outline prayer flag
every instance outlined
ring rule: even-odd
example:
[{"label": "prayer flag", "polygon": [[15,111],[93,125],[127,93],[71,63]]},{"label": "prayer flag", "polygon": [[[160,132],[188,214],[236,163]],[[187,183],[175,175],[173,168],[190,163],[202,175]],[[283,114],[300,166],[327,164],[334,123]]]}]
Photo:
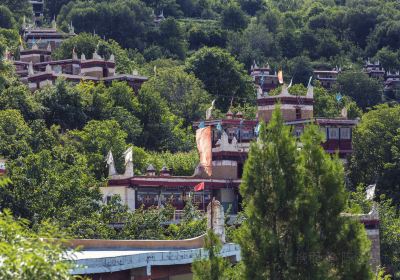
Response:
[{"label": "prayer flag", "polygon": [[336,98],[337,102],[340,102],[342,100],[342,96],[340,92],[336,94]]},{"label": "prayer flag", "polygon": [[255,132],[256,136],[258,136],[260,129],[261,125],[259,122],[255,128]]},{"label": "prayer flag", "polygon": [[202,120],[199,124],[198,128],[201,129],[199,128],[204,128],[205,126],[205,122],[203,121]]},{"label": "prayer flag", "polygon": [[313,77],[311,76],[309,79],[307,87],[308,89],[310,87],[312,80]]},{"label": "prayer flag", "polygon": [[196,142],[199,154],[200,163],[204,168],[207,174],[210,176],[212,175],[212,152],[211,133],[212,131],[210,126],[208,126],[204,128],[200,128],[196,130]]},{"label": "prayer flag", "polygon": [[293,82],[293,78],[292,78],[289,85],[288,86],[289,89],[291,87]]},{"label": "prayer flag", "polygon": [[205,184],[206,183],[202,182],[198,184],[194,187],[194,191],[197,192],[205,189]]},{"label": "prayer flag", "polygon": [[281,84],[285,83],[283,81],[283,74],[282,70],[279,70],[278,73],[278,79],[280,84]]}]

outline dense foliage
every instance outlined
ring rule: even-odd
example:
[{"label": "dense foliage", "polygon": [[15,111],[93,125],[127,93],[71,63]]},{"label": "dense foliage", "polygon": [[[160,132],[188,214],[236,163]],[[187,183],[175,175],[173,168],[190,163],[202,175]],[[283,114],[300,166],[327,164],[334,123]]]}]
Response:
[{"label": "dense foliage", "polygon": [[[399,106],[395,104],[400,100],[399,88],[384,90],[383,81],[368,77],[361,69],[365,60],[379,61],[386,71],[398,71],[400,67],[400,3],[395,0],[296,0],[228,0],[61,0],[45,1],[44,25],[49,25],[54,16],[60,30],[68,32],[72,23],[78,35],[65,40],[53,54],[55,59],[71,59],[73,51],[90,59],[95,52],[107,59],[115,55],[117,73],[138,73],[149,78],[136,93],[126,83],[116,82],[109,86],[84,81],[75,86],[61,79],[55,84],[32,93],[19,81],[11,63],[3,61],[9,53],[18,58],[23,21],[31,23],[32,8],[28,0],[2,0],[0,7],[0,157],[7,157],[9,184],[0,186],[0,210],[11,209],[13,215],[28,219],[35,230],[49,219],[72,236],[90,238],[188,238],[205,232],[205,223],[188,204],[188,219],[180,225],[165,226],[170,209],[143,209],[131,214],[115,197],[109,205],[101,204],[99,188],[106,184],[107,172],[104,160],[109,150],[113,152],[118,173],[124,172],[122,152],[132,146],[135,174],[142,174],[150,163],[159,170],[165,165],[176,175],[192,175],[198,160],[191,126],[193,121],[204,120],[206,110],[215,98],[214,116],[222,116],[229,108],[234,112],[242,111],[246,118],[256,118],[255,88],[248,72],[255,60],[260,65],[269,64],[273,73],[282,69],[286,83],[292,82],[289,93],[303,96],[314,69],[329,70],[335,67],[342,68],[337,82],[329,91],[314,80],[314,115],[318,117],[338,117],[346,111],[349,118],[362,118],[353,135],[354,153],[349,162],[349,173],[344,174],[335,161],[328,161],[316,147],[321,138],[311,131],[302,138],[306,148],[296,153],[293,139],[286,138],[287,130],[274,125],[288,146],[275,148],[283,153],[281,165],[292,172],[284,179],[275,167],[278,183],[291,180],[293,191],[285,188],[287,196],[278,189],[275,204],[287,212],[276,214],[293,238],[298,237],[314,251],[336,254],[326,243],[334,246],[339,241],[332,236],[336,233],[357,250],[358,256],[347,268],[327,261],[317,265],[311,263],[296,271],[303,276],[312,272],[323,277],[328,270],[343,277],[352,269],[356,274],[364,264],[363,232],[355,225],[336,217],[346,203],[341,178],[348,175],[348,187],[354,191],[359,184],[377,183],[378,193],[386,195],[389,200],[376,198],[382,208],[382,245],[385,249],[386,266],[398,262],[397,251],[388,249],[398,244],[399,177],[400,163]],[[126,227],[119,232],[107,225],[116,220],[126,221]],[[324,245],[314,236],[316,223],[326,238]],[[316,216],[301,216],[303,227],[294,221],[295,216],[310,212]],[[335,228],[323,223],[327,216],[335,220]],[[306,152],[320,164],[316,166],[306,161]],[[305,183],[319,195],[303,193]],[[331,187],[316,178],[332,178]],[[264,261],[262,270],[254,269],[254,273],[267,273]],[[290,160],[298,163],[305,170],[289,165]],[[240,273],[251,274],[249,269],[239,266]],[[162,14],[166,17],[159,22],[154,19]],[[317,200],[325,201],[323,205],[310,203]],[[279,94],[280,87],[268,94]],[[244,258],[255,252],[245,251]],[[354,240],[348,236],[352,233],[358,236]],[[327,199],[328,194],[332,195],[334,202]],[[288,150],[297,155],[289,157]],[[279,240],[270,244],[279,246]]]},{"label": "dense foliage", "polygon": [[369,260],[369,242],[362,225],[353,219],[340,215],[345,209],[347,196],[344,186],[343,167],[337,158],[331,159],[319,145],[323,137],[315,126],[307,127],[302,137],[302,149],[298,148],[295,138],[290,134],[290,128],[284,125],[279,106],[274,112],[272,119],[267,126],[262,124],[258,141],[252,144],[244,171],[243,180],[240,190],[244,200],[244,213],[246,218],[239,230],[238,240],[242,250],[242,256],[245,267],[244,279],[370,279]]},{"label": "dense foliage", "polygon": [[355,187],[360,183],[369,184],[377,183],[378,194],[385,194],[394,200],[394,202],[399,206],[400,198],[400,133],[399,129],[400,125],[400,106],[381,105],[363,115],[360,123],[354,133],[354,152],[351,159],[350,170],[350,177]]},{"label": "dense foliage", "polygon": [[72,264],[65,261],[66,253],[66,248],[60,244],[56,242],[42,239],[44,237],[51,238],[58,237],[57,233],[54,229],[50,230],[50,226],[43,226],[39,234],[33,232],[28,227],[29,222],[26,220],[15,220],[13,216],[7,211],[5,212],[0,212],[0,254],[1,260],[0,278],[5,280],[22,279],[44,279],[48,280],[53,279],[67,280],[78,279],[70,275],[69,271],[72,267]]}]

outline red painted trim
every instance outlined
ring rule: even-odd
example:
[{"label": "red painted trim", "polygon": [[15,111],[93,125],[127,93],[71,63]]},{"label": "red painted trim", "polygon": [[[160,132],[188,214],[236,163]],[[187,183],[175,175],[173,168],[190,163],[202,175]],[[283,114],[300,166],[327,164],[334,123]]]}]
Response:
[{"label": "red painted trim", "polygon": [[305,96],[296,96],[282,97],[278,95],[276,96],[266,96],[265,98],[261,98],[257,100],[257,105],[259,106],[274,105],[279,102],[282,104],[299,105],[311,105],[315,104],[313,98],[309,98]]},{"label": "red painted trim", "polygon": [[[201,182],[205,182],[205,189],[214,189],[225,188],[228,184],[232,187],[238,187],[241,183],[227,180],[226,182],[216,182],[215,180],[220,181],[224,179],[207,179],[184,177],[178,177],[171,176],[167,178],[160,176],[151,176],[147,177],[142,176],[138,177],[134,177],[126,179],[113,180],[109,180],[108,186],[116,186],[141,187],[153,187],[157,188],[162,187],[193,187],[197,185]],[[161,178],[166,180],[154,181],[151,179],[157,179]],[[185,180],[178,182],[174,179]]]}]

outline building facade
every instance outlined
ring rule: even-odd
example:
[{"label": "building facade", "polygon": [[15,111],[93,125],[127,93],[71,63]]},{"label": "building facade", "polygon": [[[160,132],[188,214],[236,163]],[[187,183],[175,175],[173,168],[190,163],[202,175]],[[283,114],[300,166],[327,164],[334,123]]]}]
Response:
[{"label": "building facade", "polygon": [[279,82],[277,73],[275,72],[273,73],[268,63],[265,65],[261,67],[259,67],[255,61],[251,67],[250,76],[252,77],[253,81],[256,85],[260,86],[263,92],[263,93],[267,93],[272,90],[279,86]]},{"label": "building facade", "polygon": [[[256,128],[260,120],[268,123],[276,106],[279,102],[285,123],[292,127],[293,135],[300,138],[306,125],[313,123],[317,124],[325,134],[325,140],[321,145],[327,153],[333,154],[337,153],[344,162],[352,152],[352,131],[359,121],[344,117],[334,118],[313,118],[313,86],[309,87],[306,95],[302,96],[290,95],[285,84],[280,94],[273,96],[263,94],[261,87],[259,87],[257,98],[258,112],[258,120],[246,120],[240,112],[234,114],[229,110],[224,119],[211,119],[200,122],[195,122],[192,126],[196,129],[203,125],[211,128],[212,175],[210,177],[201,165],[197,167],[192,176],[173,176],[166,166],[161,170],[156,170],[150,165],[144,175],[135,175],[133,171],[133,164],[131,159],[126,162],[127,169],[124,174],[116,174],[113,164],[113,160],[109,161],[110,177],[107,187],[102,188],[103,197],[105,202],[113,195],[117,194],[121,196],[123,202],[132,210],[136,209],[142,206],[147,207],[153,206],[158,207],[170,203],[178,210],[182,210],[189,198],[202,210],[214,197],[219,200],[225,209],[230,209],[230,213],[234,214],[241,210],[241,197],[239,191],[244,165],[251,142],[256,139]],[[204,182],[205,190],[198,192],[194,192],[194,186]]]},{"label": "building facade", "polygon": [[52,56],[55,49],[60,46],[63,40],[75,35],[72,24],[70,27],[70,33],[64,33],[58,32],[54,21],[53,28],[45,29],[42,28],[38,29],[26,28],[23,36],[26,44],[27,48],[21,45],[19,51],[19,60],[11,59],[16,69],[16,72],[22,82],[28,85],[29,89],[33,91],[40,89],[48,85],[53,85],[58,78],[62,78],[72,83],[78,83],[81,81],[92,81],[96,83],[102,82],[106,85],[110,85],[114,81],[125,81],[137,94],[142,84],[149,79],[136,73],[128,74],[122,74],[116,73],[116,67],[115,58],[112,53],[108,59],[102,57],[95,51],[90,58],[86,58],[83,53],[79,58],[73,49],[70,59],[54,60]]},{"label": "building facade", "polygon": [[338,75],[341,71],[341,69],[337,67],[336,67],[331,70],[315,70],[313,71],[314,75],[314,78],[319,81],[324,88],[329,89],[330,89],[336,84]]}]

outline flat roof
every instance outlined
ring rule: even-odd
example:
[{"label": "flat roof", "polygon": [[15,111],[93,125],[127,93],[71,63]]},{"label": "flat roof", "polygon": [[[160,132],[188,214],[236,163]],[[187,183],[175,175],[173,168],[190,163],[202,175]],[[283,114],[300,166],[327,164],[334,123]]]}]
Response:
[{"label": "flat roof", "polygon": [[[202,248],[186,249],[150,250],[132,249],[124,250],[118,249],[91,249],[78,252],[68,251],[66,258],[76,263],[76,267],[69,272],[73,275],[82,275],[102,273],[107,273],[137,268],[146,267],[147,271],[151,273],[151,266],[165,266],[189,264],[200,258],[207,258],[208,254],[206,250]],[[235,257],[238,262],[241,258],[239,245],[232,243],[227,243],[223,245],[220,255],[223,257]]]}]

